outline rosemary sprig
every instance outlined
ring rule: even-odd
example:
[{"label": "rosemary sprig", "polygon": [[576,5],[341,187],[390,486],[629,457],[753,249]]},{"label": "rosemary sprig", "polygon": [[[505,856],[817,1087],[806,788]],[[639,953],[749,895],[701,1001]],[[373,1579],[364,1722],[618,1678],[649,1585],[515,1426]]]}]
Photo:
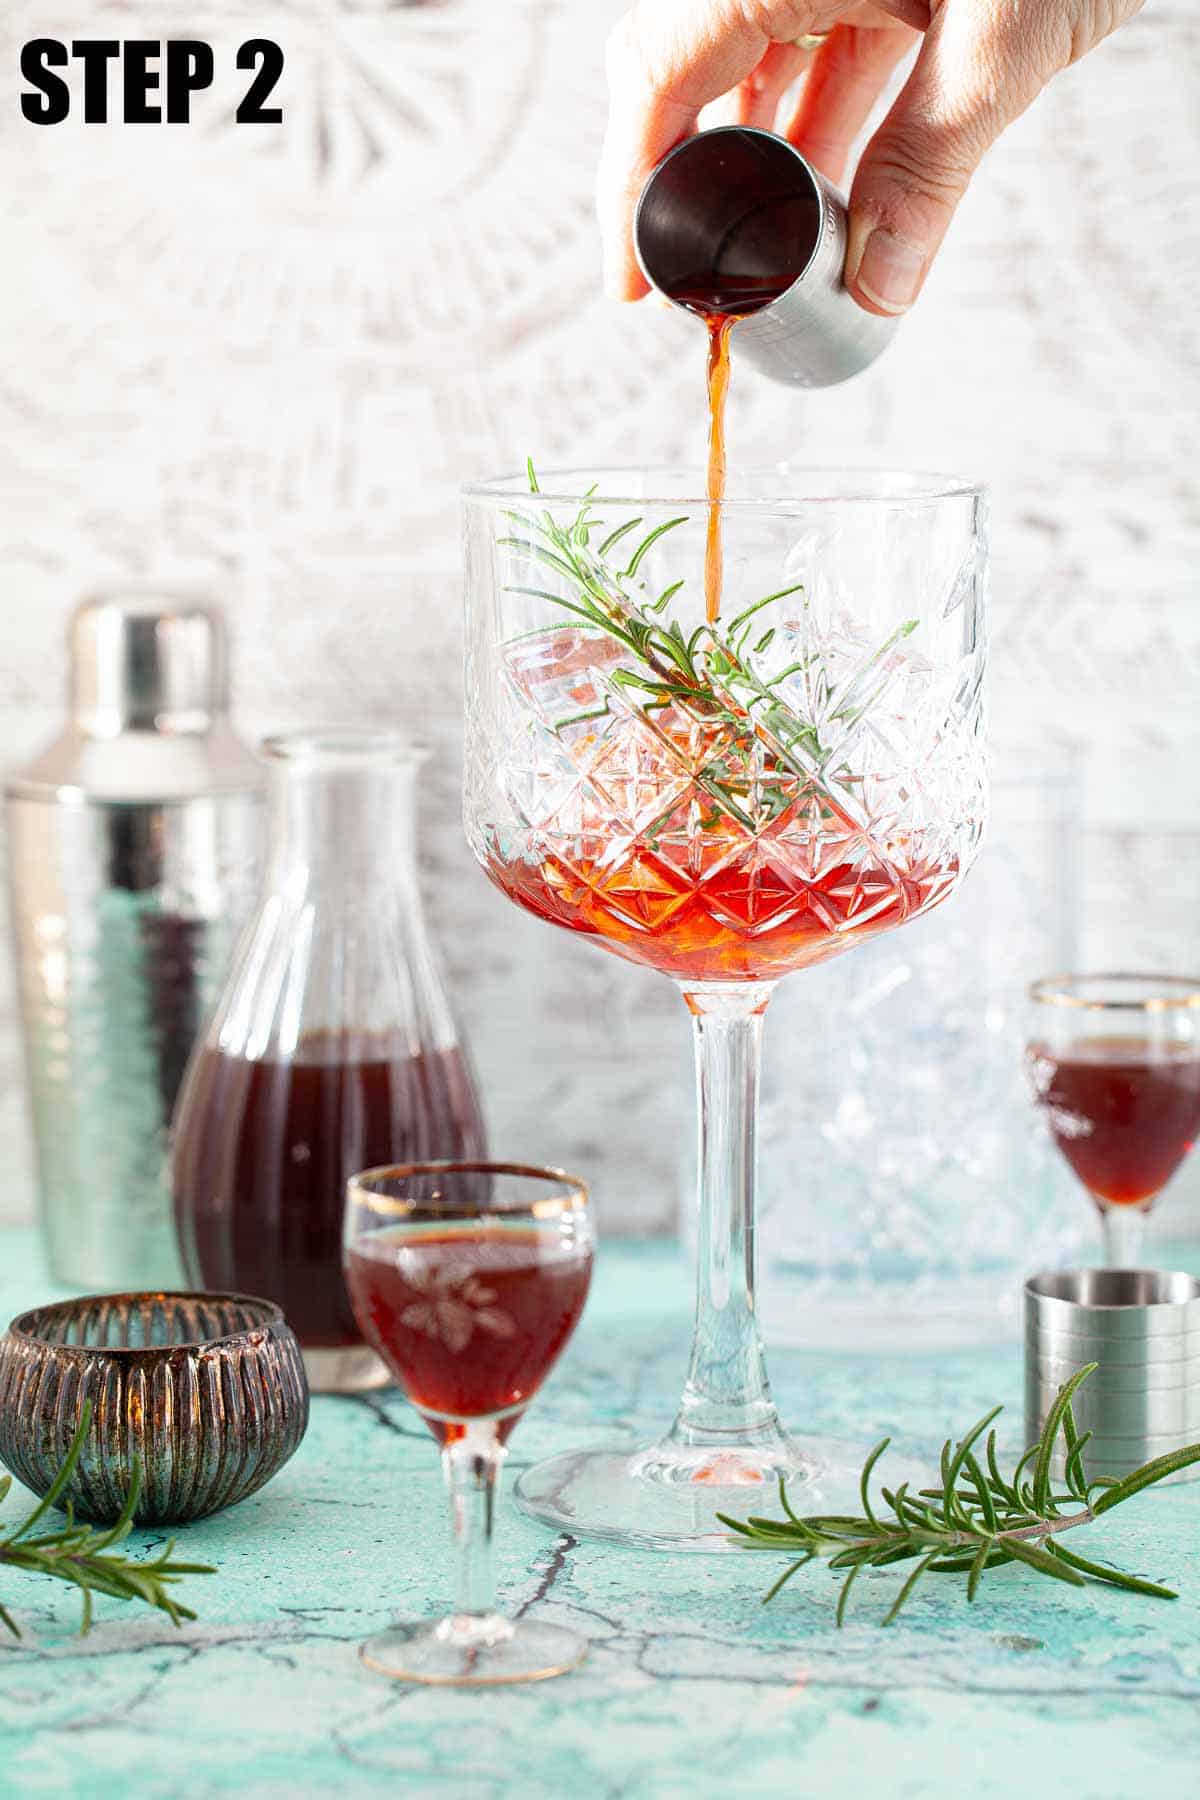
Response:
[{"label": "rosemary sprig", "polygon": [[[1015,1561],[1044,1576],[1078,1587],[1094,1581],[1152,1597],[1177,1598],[1174,1590],[1102,1562],[1091,1561],[1060,1543],[1062,1533],[1090,1524],[1147,1487],[1200,1460],[1200,1443],[1163,1456],[1121,1478],[1086,1479],[1081,1455],[1091,1433],[1078,1433],[1072,1407],[1073,1394],[1099,1365],[1091,1363],[1079,1369],[1059,1390],[1038,1441],[1027,1449],[1008,1481],[1000,1473],[992,1424],[1003,1408],[993,1408],[956,1443],[947,1440],[941,1454],[940,1483],[910,1496],[904,1483],[893,1491],[880,1485],[881,1506],[871,1504],[869,1480],[890,1439],[884,1438],[871,1452],[860,1475],[861,1516],[796,1515],[781,1481],[782,1520],[752,1517],[743,1522],[719,1513],[720,1521],[752,1548],[795,1549],[800,1553],[763,1597],[768,1603],[798,1571],[819,1558],[844,1575],[835,1616],[840,1628],[854,1583],[862,1570],[910,1561],[914,1565],[881,1623],[891,1625],[925,1574],[967,1573],[967,1599],[974,1602],[984,1573]],[[1065,1491],[1056,1491],[1049,1475],[1059,1434],[1066,1450]],[[982,1461],[976,1449],[987,1431]]]},{"label": "rosemary sprig", "polygon": [[[790,678],[804,673],[817,712],[846,730],[866,712],[887,678],[886,660],[896,644],[916,628],[917,619],[906,621],[858,665],[834,704],[834,689],[819,653],[805,656],[766,676],[753,665],[778,635],[766,612],[788,598],[804,595],[804,583],[792,583],[750,603],[729,619],[700,625],[686,635],[668,609],[685,582],[677,579],[656,595],[637,574],[653,544],[687,521],[685,515],[668,518],[638,537],[639,515],[609,530],[594,547],[591,537],[602,528],[590,493],[571,524],[560,524],[551,511],[506,513],[517,533],[500,538],[498,543],[523,553],[567,586],[565,594],[541,585],[510,583],[505,590],[547,601],[569,615],[580,631],[607,635],[621,645],[631,659],[606,672],[609,694],[593,716],[604,717],[614,696],[649,720],[675,706],[704,724],[716,726],[726,745],[723,772],[701,771],[695,785],[750,830],[787,808],[794,796],[794,778],[820,778],[833,752],[814,718],[805,716],[777,690]],[[749,796],[752,739],[757,736],[767,747],[766,777]],[[526,463],[531,496],[541,492],[532,462]],[[561,730],[590,713],[554,722]],[[521,641],[542,636],[549,627],[521,635]],[[624,564],[613,566],[618,550]]]},{"label": "rosemary sprig", "polygon": [[[124,1600],[139,1600],[166,1613],[176,1627],[197,1615],[172,1597],[169,1589],[184,1576],[216,1573],[210,1565],[173,1561],[174,1540],[169,1541],[154,1560],[141,1562],[111,1552],[129,1536],[142,1482],[141,1464],[135,1460],[128,1494],[118,1520],[103,1533],[76,1523],[70,1501],[65,1504],[66,1527],[58,1532],[30,1535],[45,1513],[54,1506],[69,1483],[81,1453],[91,1420],[90,1402],[82,1410],[79,1423],[65,1459],[50,1489],[15,1532],[0,1541],[0,1569],[9,1568],[51,1576],[72,1583],[82,1591],[81,1635],[91,1630],[94,1593]],[[16,1638],[22,1635],[10,1611],[0,1603],[0,1621]],[[0,1478],[0,1503],[6,1496],[12,1484],[11,1475]]]}]

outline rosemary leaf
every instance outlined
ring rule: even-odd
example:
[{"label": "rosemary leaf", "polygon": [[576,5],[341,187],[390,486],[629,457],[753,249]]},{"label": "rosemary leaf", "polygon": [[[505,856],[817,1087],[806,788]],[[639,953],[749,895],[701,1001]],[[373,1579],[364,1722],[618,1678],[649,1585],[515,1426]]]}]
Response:
[{"label": "rosemary leaf", "polygon": [[1013,1557],[1044,1574],[1076,1586],[1085,1586],[1084,1578],[1077,1572],[1065,1566],[1054,1556],[1034,1542],[1009,1535],[1005,1540],[1005,1548]]},{"label": "rosemary leaf", "polygon": [[1046,1511],[1050,1493],[1050,1467],[1059,1431],[1075,1391],[1099,1366],[1093,1362],[1083,1366],[1060,1388],[1047,1416],[1034,1465],[1033,1490],[1034,1510],[1040,1514]]},{"label": "rosemary leaf", "polygon": [[1181,1469],[1200,1461],[1200,1444],[1196,1444],[1157,1458],[1111,1485],[1091,1504],[1091,1512],[1097,1516],[1106,1512],[1146,1487]]},{"label": "rosemary leaf", "polygon": [[[800,1569],[819,1556],[844,1577],[835,1611],[839,1627],[845,1620],[850,1588],[864,1567],[882,1569],[905,1561],[913,1564],[882,1623],[893,1623],[925,1575],[966,1574],[967,1601],[976,1601],[985,1574],[1016,1562],[1033,1574],[1077,1588],[1093,1582],[1158,1599],[1176,1599],[1173,1588],[1085,1556],[1061,1542],[1063,1532],[1096,1524],[1105,1513],[1157,1482],[1200,1461],[1200,1443],[1159,1458],[1120,1479],[1102,1476],[1086,1481],[1082,1453],[1092,1434],[1077,1432],[1071,1399],[1097,1365],[1081,1367],[1059,1390],[1037,1441],[1024,1452],[1011,1479],[1001,1473],[992,1423],[1001,1409],[993,1408],[958,1440],[942,1447],[940,1484],[911,1495],[906,1482],[893,1489],[881,1484],[878,1492],[892,1519],[873,1505],[869,1482],[889,1442],[885,1439],[869,1453],[860,1478],[861,1515],[800,1515],[794,1511],[783,1483],[779,1486],[783,1518],[737,1521],[718,1515],[746,1547],[800,1552],[765,1597],[768,1601]],[[1057,1490],[1049,1474],[1060,1437],[1065,1451],[1066,1492]],[[983,1461],[973,1451],[986,1431]]]},{"label": "rosemary leaf", "polygon": [[1054,1543],[1054,1552],[1057,1557],[1082,1574],[1088,1575],[1097,1581],[1151,1596],[1173,1599],[1178,1597],[1175,1590],[1122,1571],[1109,1564],[1098,1563],[1082,1557],[1058,1542]]},{"label": "rosemary leaf", "polygon": [[[118,1519],[104,1532],[75,1522],[70,1503],[66,1502],[67,1524],[62,1530],[34,1534],[33,1528],[62,1496],[78,1463],[90,1424],[92,1410],[90,1402],[83,1407],[79,1423],[66,1456],[48,1492],[14,1532],[0,1539],[0,1568],[50,1576],[76,1586],[81,1592],[81,1634],[87,1634],[93,1623],[95,1593],[121,1600],[137,1600],[166,1613],[175,1626],[197,1615],[177,1601],[168,1590],[184,1576],[216,1573],[210,1565],[173,1561],[173,1540],[152,1560],[137,1562],[112,1550],[129,1536],[141,1488],[141,1467],[135,1460],[128,1492]],[[11,1611],[0,1603],[0,1624],[18,1638],[21,1632]],[[0,1501],[8,1491],[9,1481],[0,1482]]]}]

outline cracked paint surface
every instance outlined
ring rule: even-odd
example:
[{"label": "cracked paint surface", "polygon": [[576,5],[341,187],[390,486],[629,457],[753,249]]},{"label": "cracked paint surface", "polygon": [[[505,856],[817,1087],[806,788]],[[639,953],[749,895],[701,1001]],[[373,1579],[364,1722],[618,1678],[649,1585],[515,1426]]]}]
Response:
[{"label": "cracked paint surface", "polygon": [[[352,1400],[316,1399],[308,1440],[278,1479],[239,1508],[182,1532],[181,1553],[219,1565],[218,1576],[189,1585],[200,1619],[184,1631],[101,1598],[92,1636],[77,1637],[78,1601],[49,1582],[0,1573],[0,1590],[27,1634],[21,1645],[0,1642],[0,1797],[143,1795],[163,1800],[427,1791],[484,1800],[510,1795],[689,1800],[697,1794],[841,1796],[853,1788],[899,1800],[1070,1790],[1077,1800],[1140,1792],[1192,1795],[1200,1746],[1200,1486],[1150,1493],[1107,1523],[1104,1541],[1114,1559],[1183,1588],[1177,1603],[1156,1603],[1114,1591],[1062,1589],[1015,1568],[990,1576],[970,1610],[958,1582],[927,1583],[896,1628],[876,1628],[897,1580],[884,1572],[860,1582],[847,1629],[833,1629],[834,1578],[808,1570],[767,1610],[760,1603],[773,1558],[639,1555],[549,1532],[502,1506],[498,1561],[504,1605],[585,1632],[592,1652],[579,1673],[543,1685],[478,1694],[400,1686],[362,1670],[356,1645],[399,1613],[434,1612],[452,1591],[449,1537],[435,1447],[418,1419],[394,1393]],[[666,1424],[683,1372],[690,1310],[685,1274],[667,1247],[607,1247],[578,1339],[515,1439],[508,1473],[553,1450]],[[1016,1345],[937,1360],[775,1353],[774,1385],[792,1426],[866,1443],[889,1430],[908,1449],[965,1425],[998,1399],[1017,1407],[1020,1351]],[[28,1232],[0,1233],[0,1310],[5,1318],[50,1294]],[[151,1550],[163,1534],[144,1532],[132,1544]]]}]

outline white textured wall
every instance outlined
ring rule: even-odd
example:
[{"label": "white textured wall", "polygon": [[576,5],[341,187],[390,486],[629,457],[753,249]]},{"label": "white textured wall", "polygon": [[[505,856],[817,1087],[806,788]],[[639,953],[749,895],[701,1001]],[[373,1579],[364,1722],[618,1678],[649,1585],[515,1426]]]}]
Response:
[{"label": "white textured wall", "polygon": [[[51,731],[61,705],[63,624],[81,590],[130,578],[207,580],[227,601],[237,634],[237,709],[247,731],[316,720],[411,721],[443,748],[424,798],[428,894],[489,1097],[497,1145],[594,1169],[609,1224],[662,1228],[674,1215],[676,1142],[688,1109],[681,1012],[671,987],[518,916],[471,866],[458,827],[459,660],[456,483],[521,462],[695,458],[701,450],[702,346],[686,321],[657,308],[619,309],[600,298],[589,192],[603,118],[601,41],[616,7],[599,0],[445,0],[441,5],[295,0],[248,14],[219,0],[57,8],[10,0],[0,24],[0,761],[12,763]],[[1086,946],[1088,960],[1200,967],[1200,209],[1200,21],[1193,3],[1149,4],[1136,22],[1062,79],[996,149],[963,209],[921,304],[882,363],[848,388],[805,397],[735,377],[729,436],[733,458],[892,461],[980,473],[994,485],[995,718],[1012,736],[1075,735],[1088,743]],[[30,35],[207,36],[225,54],[259,27],[285,44],[284,128],[233,127],[221,92],[200,100],[194,128],[30,127],[16,110],[16,46]],[[0,989],[0,1124],[8,1168],[24,1153],[8,972]]]}]

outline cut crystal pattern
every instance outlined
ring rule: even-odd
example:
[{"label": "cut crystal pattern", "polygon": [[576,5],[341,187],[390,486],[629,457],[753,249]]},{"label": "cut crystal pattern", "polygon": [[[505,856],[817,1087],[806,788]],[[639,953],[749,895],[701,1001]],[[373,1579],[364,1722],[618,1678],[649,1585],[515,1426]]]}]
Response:
[{"label": "cut crystal pattern", "polygon": [[[889,636],[856,620],[840,594],[829,593],[822,608],[801,608],[774,633],[760,633],[761,654],[747,641],[739,664],[709,676],[714,702],[693,703],[683,694],[657,699],[626,678],[646,671],[616,638],[571,626],[528,632],[502,647],[490,703],[472,714],[476,851],[501,887],[537,914],[604,940],[611,950],[683,977],[705,980],[771,978],[835,953],[855,938],[927,911],[951,891],[973,858],[980,836],[985,780],[980,740],[983,645],[939,662],[910,638],[915,621],[904,622]],[[961,611],[961,589],[976,565],[969,557],[935,597],[937,610]]]}]

